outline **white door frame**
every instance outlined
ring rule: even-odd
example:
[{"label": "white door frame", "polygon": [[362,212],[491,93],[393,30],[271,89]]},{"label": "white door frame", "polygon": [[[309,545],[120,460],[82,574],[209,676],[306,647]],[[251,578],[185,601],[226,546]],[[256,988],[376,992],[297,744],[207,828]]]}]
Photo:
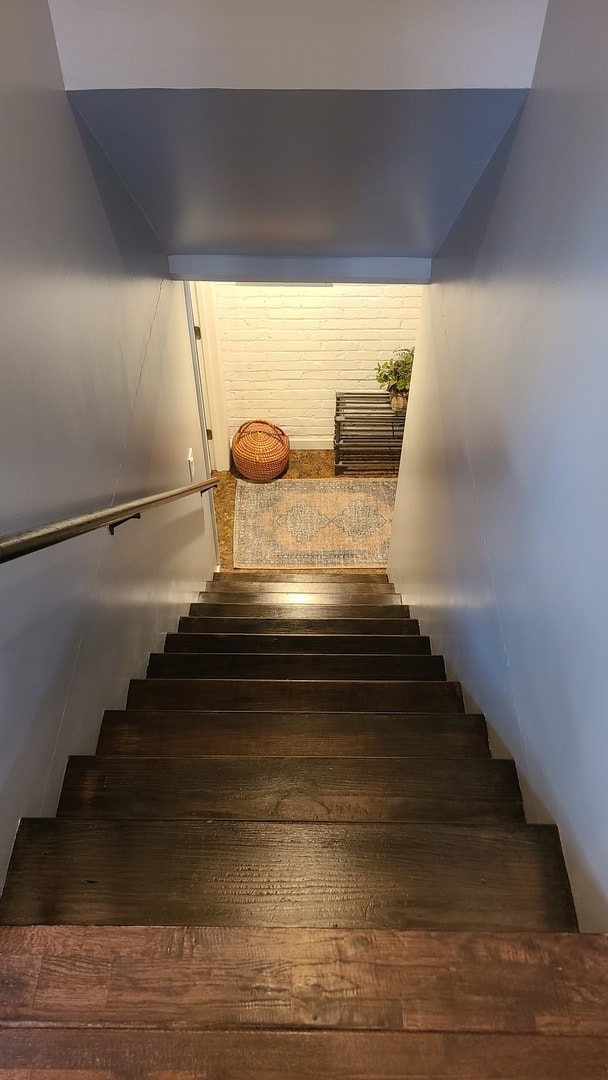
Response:
[{"label": "white door frame", "polygon": [[200,337],[196,343],[204,397],[207,407],[207,417],[212,433],[210,446],[214,468],[220,471],[228,471],[230,467],[230,446],[225,381],[220,346],[215,294],[213,282],[191,282],[192,307],[196,323],[200,329]]},{"label": "white door frame", "polygon": [[203,448],[203,455],[206,475],[208,479],[214,466],[213,456],[209,442],[206,412],[204,387],[199,359],[197,337],[195,328],[196,320],[192,302],[190,283],[184,281],[184,290],[185,304],[193,367],[193,372]]},{"label": "white door frame", "polygon": [[[205,479],[209,479],[214,466],[210,449],[206,416],[205,395],[197,345],[198,345],[194,319],[190,283],[184,281],[184,294],[186,315],[193,367],[193,373],[201,433],[201,440],[205,475]],[[213,490],[202,493],[203,498],[207,498],[212,526],[215,549],[217,570],[220,570],[219,540],[213,498]]]}]

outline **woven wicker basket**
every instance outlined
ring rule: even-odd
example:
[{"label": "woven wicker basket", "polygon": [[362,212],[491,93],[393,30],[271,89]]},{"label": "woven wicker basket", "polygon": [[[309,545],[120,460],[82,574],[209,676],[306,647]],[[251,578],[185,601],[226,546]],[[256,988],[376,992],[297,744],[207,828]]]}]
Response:
[{"label": "woven wicker basket", "polygon": [[267,481],[275,478],[283,472],[289,463],[289,438],[283,430],[267,421],[253,420],[242,425],[235,434],[232,441],[232,453],[235,466],[245,478],[260,481]]}]

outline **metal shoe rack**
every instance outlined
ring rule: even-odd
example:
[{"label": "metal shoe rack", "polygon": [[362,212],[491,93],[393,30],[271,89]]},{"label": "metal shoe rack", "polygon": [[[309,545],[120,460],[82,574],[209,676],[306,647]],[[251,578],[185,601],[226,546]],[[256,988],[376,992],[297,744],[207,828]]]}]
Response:
[{"label": "metal shoe rack", "polygon": [[335,455],[335,474],[354,473],[394,473],[398,471],[405,424],[405,413],[394,413],[390,407],[389,394],[380,391],[370,393],[336,392],[334,449]]}]

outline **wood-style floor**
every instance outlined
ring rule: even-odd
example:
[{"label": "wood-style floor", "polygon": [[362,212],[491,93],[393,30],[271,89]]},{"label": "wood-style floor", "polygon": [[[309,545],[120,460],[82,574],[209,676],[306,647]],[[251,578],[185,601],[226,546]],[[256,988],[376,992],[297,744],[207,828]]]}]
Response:
[{"label": "wood-style floor", "polygon": [[[207,588],[149,664],[147,678],[132,680],[126,709],[105,714],[96,755],[70,759],[56,818],[22,821],[0,907],[0,1080],[204,1080],[597,1080],[608,1077],[608,940],[579,933],[556,828],[525,823],[514,763],[490,759],[484,717],[464,713],[463,696],[387,579],[381,574],[220,574]],[[291,605],[290,593],[306,588],[307,602]]]}]

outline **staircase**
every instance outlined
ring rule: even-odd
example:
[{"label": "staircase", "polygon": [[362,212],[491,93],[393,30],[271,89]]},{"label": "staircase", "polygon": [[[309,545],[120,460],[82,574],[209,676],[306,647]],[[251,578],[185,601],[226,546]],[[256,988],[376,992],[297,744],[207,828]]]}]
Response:
[{"label": "staircase", "polygon": [[26,819],[20,826],[0,909],[0,1080],[132,1078],[199,1080],[594,1080],[608,1077],[608,939],[579,933],[556,828],[525,824],[514,764],[490,759],[483,717],[464,713],[462,696],[384,574],[221,573],[210,583],[158,655],[151,656],[147,679],[132,681],[126,709],[105,714],[96,756],[70,759],[56,819]]}]

